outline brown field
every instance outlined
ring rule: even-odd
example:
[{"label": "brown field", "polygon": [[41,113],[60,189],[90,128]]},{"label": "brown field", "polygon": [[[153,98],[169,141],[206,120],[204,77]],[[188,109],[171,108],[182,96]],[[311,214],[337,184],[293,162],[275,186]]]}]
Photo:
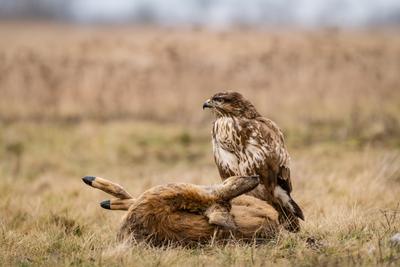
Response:
[{"label": "brown field", "polygon": [[[198,29],[181,29],[82,27],[55,25],[1,23],[0,28],[0,171],[0,265],[162,266],[249,266],[290,265],[297,266],[400,265],[400,249],[388,240],[400,230],[400,35],[398,30],[349,32],[332,30],[314,32],[298,31],[266,31],[242,30],[215,32]],[[275,120],[284,131],[291,156],[295,199],[304,208],[306,219],[299,234],[283,232],[274,240],[260,245],[234,243],[195,248],[154,248],[141,244],[126,248],[115,243],[115,236],[122,213],[102,210],[97,203],[109,196],[85,186],[79,178],[85,175],[103,176],[120,183],[136,196],[151,186],[169,182],[214,183],[220,179],[213,161],[210,141],[211,115],[201,109],[203,101],[215,92],[226,89],[240,91],[253,102],[262,114]],[[311,246],[307,239],[316,240]]]}]

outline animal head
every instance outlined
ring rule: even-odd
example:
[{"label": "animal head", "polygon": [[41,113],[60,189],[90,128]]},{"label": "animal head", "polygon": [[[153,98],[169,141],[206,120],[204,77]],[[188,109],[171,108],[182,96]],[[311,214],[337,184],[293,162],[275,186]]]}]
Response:
[{"label": "animal head", "polygon": [[260,115],[256,110],[254,106],[238,92],[221,92],[214,95],[209,99],[205,101],[203,105],[203,109],[210,108],[213,112],[217,118],[224,117],[224,116],[231,117],[242,117],[251,119],[260,116]]}]

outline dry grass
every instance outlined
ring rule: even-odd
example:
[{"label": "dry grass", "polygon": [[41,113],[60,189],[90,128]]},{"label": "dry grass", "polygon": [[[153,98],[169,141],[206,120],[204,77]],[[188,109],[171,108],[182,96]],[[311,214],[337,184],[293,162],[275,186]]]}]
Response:
[{"label": "dry grass", "polygon": [[[389,243],[389,238],[400,229],[400,74],[400,35],[372,32],[345,33],[339,32],[244,32],[168,31],[157,29],[79,29],[63,26],[29,25],[0,25],[0,48],[0,265],[58,265],[201,266],[292,265],[299,266],[322,265],[399,265],[400,249]],[[107,196],[84,185],[79,178],[88,174],[103,176],[123,184],[134,195],[154,185],[178,181],[202,184],[218,182],[218,175],[212,160],[209,134],[211,117],[200,110],[203,100],[219,88],[239,89],[255,103],[262,113],[276,120],[286,132],[289,149],[293,158],[294,196],[304,209],[307,219],[300,234],[281,233],[276,240],[260,245],[229,244],[195,249],[175,248],[155,249],[142,244],[130,248],[116,244],[114,239],[121,213],[102,210],[97,203]]]}]

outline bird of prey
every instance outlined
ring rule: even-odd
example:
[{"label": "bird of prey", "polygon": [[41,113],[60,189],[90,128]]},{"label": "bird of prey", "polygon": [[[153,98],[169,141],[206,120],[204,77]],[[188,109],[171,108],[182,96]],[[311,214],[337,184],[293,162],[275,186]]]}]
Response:
[{"label": "bird of prey", "polygon": [[285,146],[283,133],[274,122],[260,115],[252,104],[239,93],[235,92],[222,92],[214,95],[203,104],[203,109],[209,108],[215,116],[212,131],[212,139],[214,159],[223,180],[234,175],[258,175],[262,183],[248,194],[266,201],[277,209],[279,213],[279,220],[287,230],[295,232],[300,230],[299,218],[304,220],[304,216],[300,206],[291,198],[292,186],[289,165],[290,157]]}]

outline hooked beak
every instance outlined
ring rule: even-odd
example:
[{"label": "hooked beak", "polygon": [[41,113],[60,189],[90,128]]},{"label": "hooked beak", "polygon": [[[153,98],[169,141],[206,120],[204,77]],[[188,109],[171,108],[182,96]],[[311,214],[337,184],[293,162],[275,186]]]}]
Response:
[{"label": "hooked beak", "polygon": [[212,101],[210,100],[212,99],[209,99],[205,101],[203,105],[203,110],[206,108],[213,108],[214,106]]}]

